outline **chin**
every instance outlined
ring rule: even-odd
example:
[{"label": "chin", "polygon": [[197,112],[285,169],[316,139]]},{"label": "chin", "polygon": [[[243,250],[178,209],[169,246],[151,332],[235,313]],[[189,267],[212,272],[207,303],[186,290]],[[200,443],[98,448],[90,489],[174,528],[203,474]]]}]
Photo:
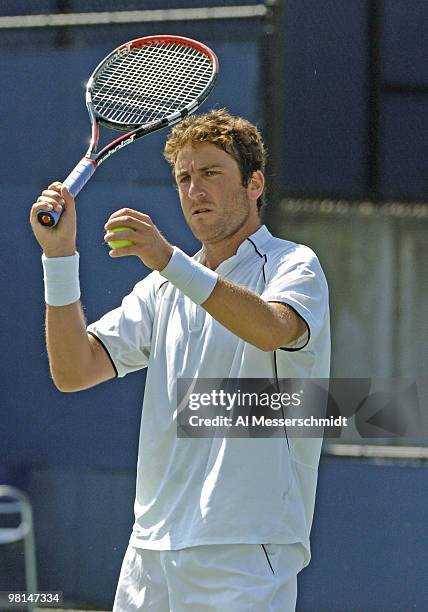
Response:
[{"label": "chin", "polygon": [[200,241],[204,241],[214,239],[222,233],[220,227],[213,225],[207,225],[196,223],[189,223],[190,228],[195,237]]},{"label": "chin", "polygon": [[215,239],[215,233],[204,230],[200,228],[191,228],[193,234],[199,241],[204,242],[211,241],[214,237]]}]

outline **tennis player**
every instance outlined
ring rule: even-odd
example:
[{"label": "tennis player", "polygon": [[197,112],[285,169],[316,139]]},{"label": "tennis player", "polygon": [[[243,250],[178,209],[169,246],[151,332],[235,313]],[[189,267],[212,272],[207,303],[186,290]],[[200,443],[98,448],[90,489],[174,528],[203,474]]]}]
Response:
[{"label": "tennis player", "polygon": [[[249,122],[220,110],[187,118],[174,127],[165,144],[165,156],[172,168],[184,217],[203,248],[191,258],[165,239],[146,213],[125,208],[116,212],[107,220],[105,240],[130,239],[133,245],[109,251],[112,258],[134,255],[154,271],[135,286],[119,307],[87,327],[80,304],[75,203],[59,182],[51,183],[31,209],[32,228],[43,250],[47,343],[52,377],[60,391],[76,391],[148,367],[141,422],[135,507],[135,522],[121,570],[113,612],[155,611],[160,612],[286,612],[296,610],[297,575],[310,561],[309,535],[312,524],[321,438],[178,438],[176,387],[178,378],[328,378],[330,353],[328,287],[315,253],[305,246],[274,237],[259,220],[265,194],[265,151],[259,131]],[[35,221],[38,210],[62,206],[66,209],[56,230],[46,229]],[[123,234],[112,233],[114,227],[129,227]]]}]

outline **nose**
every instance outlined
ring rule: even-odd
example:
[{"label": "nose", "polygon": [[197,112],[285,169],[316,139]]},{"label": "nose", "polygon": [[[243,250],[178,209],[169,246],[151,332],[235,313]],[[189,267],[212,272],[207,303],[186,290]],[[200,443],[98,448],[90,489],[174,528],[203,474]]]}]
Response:
[{"label": "nose", "polygon": [[201,181],[199,177],[193,175],[190,180],[189,188],[188,193],[189,197],[193,199],[200,199],[201,197],[205,197],[206,193],[204,189]]}]

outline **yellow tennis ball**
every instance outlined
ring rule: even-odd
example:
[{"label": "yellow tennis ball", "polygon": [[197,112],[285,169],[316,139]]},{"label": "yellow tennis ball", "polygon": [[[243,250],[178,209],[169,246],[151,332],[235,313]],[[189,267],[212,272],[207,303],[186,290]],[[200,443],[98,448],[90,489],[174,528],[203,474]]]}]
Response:
[{"label": "yellow tennis ball", "polygon": [[[123,240],[119,240],[109,241],[108,244],[109,245],[111,249],[117,249],[126,247],[131,246],[135,243],[127,239]],[[109,230],[109,231],[114,232],[127,231],[131,229],[132,228],[126,227],[117,227]]]}]

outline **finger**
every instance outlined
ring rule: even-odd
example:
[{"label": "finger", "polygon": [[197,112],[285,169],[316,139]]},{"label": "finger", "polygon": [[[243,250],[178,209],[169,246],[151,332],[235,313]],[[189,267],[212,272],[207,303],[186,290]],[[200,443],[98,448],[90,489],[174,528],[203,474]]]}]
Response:
[{"label": "finger", "polygon": [[64,204],[64,199],[61,195],[61,194],[51,190],[44,190],[41,195],[38,199],[46,198],[50,201],[55,201],[59,203]]},{"label": "finger", "polygon": [[122,216],[109,221],[105,224],[104,228],[106,231],[110,231],[116,228],[120,227],[124,227],[129,228],[134,231],[142,232],[153,231],[154,227],[152,223],[136,219],[129,216]]},{"label": "finger", "polygon": [[108,253],[110,257],[115,258],[123,257],[124,256],[135,255],[135,248],[134,246],[131,246],[127,247],[123,247],[116,249],[111,249]]},{"label": "finger", "polygon": [[72,196],[64,185],[62,185],[61,190],[61,195],[65,202],[66,206],[73,205],[74,205],[74,197]]},{"label": "finger", "polygon": [[62,206],[56,203],[51,203],[43,201],[42,202],[35,202],[31,208],[30,215],[30,223],[34,224],[37,220],[38,213],[43,212],[47,212],[54,211],[59,212],[62,210]]},{"label": "finger", "polygon": [[37,202],[32,205],[30,212],[30,221],[34,221],[36,218],[38,212],[42,210],[45,211],[49,211],[53,210],[53,205],[48,203],[43,203]]},{"label": "finger", "polygon": [[134,241],[137,237],[137,232],[132,229],[125,229],[116,231],[108,230],[104,236],[104,240],[108,242],[109,241],[122,240],[126,239]]},{"label": "finger", "polygon": [[64,205],[64,201],[61,199],[59,200],[45,196],[40,196],[37,201],[42,207],[45,206],[45,207],[49,205],[53,207],[53,209],[57,211],[63,209]]},{"label": "finger", "polygon": [[109,218],[107,222],[108,223],[111,221],[116,220],[117,218],[126,216],[127,217],[147,222],[152,223],[150,216],[145,213],[128,208],[123,208],[114,212]]},{"label": "finger", "polygon": [[39,212],[41,210],[53,210],[54,206],[54,204],[49,202],[41,201],[37,201],[37,202],[33,204],[32,208],[35,212]]},{"label": "finger", "polygon": [[48,188],[50,190],[54,190],[58,192],[60,192],[62,183],[58,181],[55,181],[49,185]]}]

